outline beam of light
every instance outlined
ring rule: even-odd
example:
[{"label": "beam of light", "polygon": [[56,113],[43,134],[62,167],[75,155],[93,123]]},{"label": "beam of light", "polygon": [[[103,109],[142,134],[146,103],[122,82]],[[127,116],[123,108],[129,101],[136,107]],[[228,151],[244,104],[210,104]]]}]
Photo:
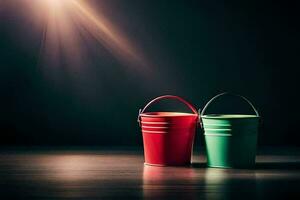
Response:
[{"label": "beam of light", "polygon": [[136,49],[128,39],[126,35],[122,33],[106,18],[102,15],[94,11],[85,1],[79,0],[36,0],[31,3],[33,3],[32,8],[44,13],[46,17],[41,50],[40,54],[44,57],[48,65],[58,65],[63,60],[70,63],[72,66],[79,65],[84,65],[84,59],[86,56],[86,45],[83,40],[87,38],[89,39],[93,38],[95,40],[121,62],[125,62],[131,66],[146,66],[147,64],[140,51]]},{"label": "beam of light", "polygon": [[[111,22],[118,22],[108,18],[105,14],[105,8],[108,8],[107,1],[65,0],[0,0],[0,6],[5,7],[5,12],[10,12],[13,17],[18,15],[24,17],[26,24],[17,28],[18,32],[18,39],[31,49],[35,50],[35,46],[40,45],[40,50],[37,63],[46,79],[52,80],[56,84],[64,86],[76,87],[74,93],[86,96],[94,94],[91,92],[87,92],[87,88],[95,91],[96,89],[107,90],[106,84],[97,84],[96,80],[101,80],[118,79],[118,77],[107,78],[115,72],[128,75],[128,78],[134,78],[127,83],[130,84],[139,81],[139,89],[147,91],[155,92],[153,89],[159,88],[160,93],[162,89],[170,91],[174,89],[181,90],[181,82],[175,80],[168,74],[179,73],[166,66],[174,65],[167,55],[163,55],[159,48],[152,49],[152,44],[142,49],[133,40],[134,35],[124,34],[117,25]],[[124,68],[114,69],[108,69],[112,66],[124,66]],[[33,46],[30,46],[30,42],[33,42]],[[139,36],[148,37],[143,34]],[[92,6],[97,5],[97,9]],[[24,32],[24,28],[29,29]],[[151,55],[151,60],[147,57]],[[115,59],[119,62],[117,65]],[[130,68],[130,72],[126,71]],[[32,27],[28,26],[29,23]]]},{"label": "beam of light", "polygon": [[82,25],[86,25],[90,32],[98,41],[106,46],[110,50],[118,56],[129,61],[137,62],[141,64],[142,60],[141,56],[137,52],[130,44],[126,38],[114,28],[112,24],[107,21],[103,16],[97,16],[97,14],[81,1],[72,0],[74,6],[78,9],[78,14],[80,14],[82,18]]}]

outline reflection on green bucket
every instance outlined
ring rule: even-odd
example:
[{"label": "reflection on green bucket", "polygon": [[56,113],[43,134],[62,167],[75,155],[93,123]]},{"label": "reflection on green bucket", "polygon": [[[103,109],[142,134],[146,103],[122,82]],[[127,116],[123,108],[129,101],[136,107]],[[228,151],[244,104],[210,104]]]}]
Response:
[{"label": "reflection on green bucket", "polygon": [[201,113],[201,115],[204,131],[206,145],[207,157],[207,162],[208,166],[212,167],[231,168],[253,168],[255,164],[256,148],[257,140],[257,136],[259,121],[259,115],[257,111],[250,101],[244,97],[239,95],[233,95],[240,97],[248,103],[253,109],[256,115],[227,114],[210,114],[204,115],[204,113],[209,104],[217,98],[221,96],[231,94],[229,93],[223,93],[214,97],[206,104]]}]

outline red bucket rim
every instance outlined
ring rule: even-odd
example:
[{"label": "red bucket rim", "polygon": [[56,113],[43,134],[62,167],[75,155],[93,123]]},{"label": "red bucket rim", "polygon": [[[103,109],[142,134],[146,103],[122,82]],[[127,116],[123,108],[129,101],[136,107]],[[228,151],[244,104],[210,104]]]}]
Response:
[{"label": "red bucket rim", "polygon": [[147,130],[142,130],[142,134],[146,134],[144,133],[149,134],[168,134],[171,132],[169,131],[165,131],[159,130],[161,131]]},{"label": "red bucket rim", "polygon": [[194,113],[177,112],[146,112],[148,113],[143,113],[139,115],[142,117],[160,118],[164,117],[162,118],[169,117],[198,117],[198,115]]},{"label": "red bucket rim", "polygon": [[157,121],[152,122],[154,121],[141,121],[141,125],[144,125],[142,124],[147,125],[163,125],[161,126],[166,125],[170,125],[174,123],[169,122],[159,121],[155,122]]},{"label": "red bucket rim", "polygon": [[188,129],[192,126],[188,125],[190,126],[147,126],[143,125],[141,126],[143,131],[143,129]]}]

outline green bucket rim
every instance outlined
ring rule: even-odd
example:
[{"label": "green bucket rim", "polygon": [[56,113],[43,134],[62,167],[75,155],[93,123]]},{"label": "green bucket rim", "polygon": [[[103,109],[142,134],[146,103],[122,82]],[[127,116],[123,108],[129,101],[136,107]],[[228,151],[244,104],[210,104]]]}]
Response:
[{"label": "green bucket rim", "polygon": [[260,117],[256,115],[246,114],[208,114],[206,115],[205,115],[200,116],[204,119],[245,119],[260,118]]}]

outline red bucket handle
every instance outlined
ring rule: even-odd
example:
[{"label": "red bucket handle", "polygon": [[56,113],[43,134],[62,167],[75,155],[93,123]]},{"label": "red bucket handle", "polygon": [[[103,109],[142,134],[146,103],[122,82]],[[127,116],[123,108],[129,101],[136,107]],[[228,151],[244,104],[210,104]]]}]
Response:
[{"label": "red bucket handle", "polygon": [[178,96],[172,95],[162,95],[164,96],[160,96],[150,101],[143,109],[139,109],[139,112],[137,121],[140,125],[140,115],[143,114],[146,109],[152,104],[160,100],[165,99],[174,99],[178,100],[184,104],[192,110],[192,112],[198,116],[199,116],[197,111],[194,106],[182,98]]}]

